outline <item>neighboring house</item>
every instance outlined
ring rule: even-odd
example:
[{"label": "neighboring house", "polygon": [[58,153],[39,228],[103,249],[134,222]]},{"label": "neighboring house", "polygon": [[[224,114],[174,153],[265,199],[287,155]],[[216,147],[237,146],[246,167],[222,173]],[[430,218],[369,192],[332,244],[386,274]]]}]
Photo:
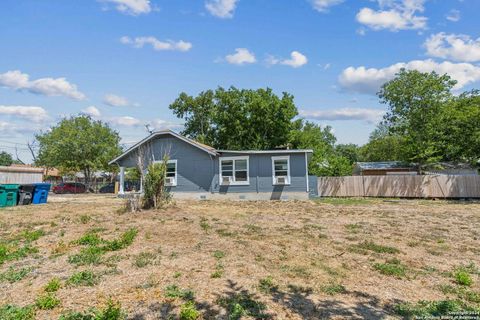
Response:
[{"label": "neighboring house", "polygon": [[407,163],[396,161],[388,161],[386,162],[358,162],[354,164],[353,175],[371,176],[374,175],[376,176],[381,175],[415,175],[419,173],[418,167]]},{"label": "neighboring house", "polygon": [[34,167],[26,165],[13,165],[11,166],[0,166],[0,184],[24,184],[39,183],[43,182],[44,174],[44,169],[42,168]]},{"label": "neighboring house", "polygon": [[120,165],[120,194],[124,193],[123,187],[125,167],[137,167],[139,162],[144,162],[144,166],[152,161],[161,161],[165,155],[169,157],[167,171],[167,185],[174,197],[181,198],[204,199],[216,199],[221,198],[254,200],[269,199],[308,199],[310,190],[314,185],[308,175],[308,163],[312,154],[313,150],[244,150],[240,151],[226,150],[218,150],[187,138],[170,130],[153,133],[130,148],[121,155],[109,163]]}]

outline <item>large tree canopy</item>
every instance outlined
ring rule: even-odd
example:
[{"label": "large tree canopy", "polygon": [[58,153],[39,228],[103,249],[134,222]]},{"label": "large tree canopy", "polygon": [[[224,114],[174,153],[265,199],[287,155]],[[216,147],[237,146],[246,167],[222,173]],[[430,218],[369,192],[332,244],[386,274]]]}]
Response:
[{"label": "large tree canopy", "polygon": [[293,100],[293,96],[286,93],[279,97],[273,93],[271,89],[241,90],[234,87],[226,89],[220,87],[214,91],[210,90],[202,92],[195,97],[182,93],[169,107],[177,117],[185,120],[185,127],[182,134],[219,149],[239,150],[244,149],[270,149],[288,145],[290,133],[296,124],[293,120],[298,113]]},{"label": "large tree canopy", "polygon": [[56,167],[65,172],[73,172],[82,171],[85,176],[87,185],[89,183],[91,176],[96,170],[102,170],[109,171],[114,169],[108,166],[109,161],[121,153],[121,149],[119,145],[120,138],[117,132],[111,129],[107,124],[100,121],[92,120],[89,116],[81,115],[62,120],[48,131],[35,135],[39,145],[39,151],[36,164],[49,167]]}]

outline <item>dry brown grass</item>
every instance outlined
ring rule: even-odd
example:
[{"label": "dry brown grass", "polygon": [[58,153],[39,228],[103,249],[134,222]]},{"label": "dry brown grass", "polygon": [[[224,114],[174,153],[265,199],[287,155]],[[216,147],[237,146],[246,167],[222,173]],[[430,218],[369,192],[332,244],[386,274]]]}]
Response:
[{"label": "dry brown grass", "polygon": [[[175,284],[178,288],[193,290],[194,300],[204,319],[225,319],[227,312],[220,301],[240,295],[266,305],[265,312],[275,319],[368,318],[395,318],[392,307],[396,303],[453,298],[439,290],[440,285],[453,284],[449,273],[458,266],[473,263],[480,268],[480,204],[431,201],[387,201],[377,200],[310,202],[240,202],[182,201],[163,211],[146,211],[134,214],[120,212],[122,201],[111,196],[53,196],[47,205],[18,207],[0,210],[0,237],[5,241],[16,237],[27,229],[42,229],[46,234],[31,243],[40,250],[19,260],[8,261],[0,266],[0,274],[11,268],[30,268],[31,273],[17,282],[0,281],[0,304],[14,304],[22,306],[33,304],[51,278],[58,277],[63,284],[56,294],[62,304],[52,310],[37,311],[37,319],[54,319],[67,310],[82,310],[103,305],[109,297],[120,302],[131,319],[166,319],[170,315],[178,315],[183,299],[166,297],[165,287]],[[129,228],[138,228],[138,234],[131,246],[103,254],[101,265],[76,266],[68,262],[68,257],[78,252],[83,247],[72,242],[94,228],[103,239],[114,239]],[[372,266],[396,257],[407,268],[405,277],[385,276]],[[83,270],[91,270],[100,277],[98,284],[91,286],[69,286],[65,284],[72,274]],[[472,291],[479,292],[479,275],[474,273]],[[267,279],[267,290],[259,284],[261,279]],[[399,253],[388,253],[387,247],[398,249]]]}]

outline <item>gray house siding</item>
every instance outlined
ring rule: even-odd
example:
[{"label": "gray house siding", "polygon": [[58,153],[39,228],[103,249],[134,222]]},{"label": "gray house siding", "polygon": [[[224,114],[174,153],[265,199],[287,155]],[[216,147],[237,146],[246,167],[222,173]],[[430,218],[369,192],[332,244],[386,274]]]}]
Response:
[{"label": "gray house siding", "polygon": [[[213,192],[226,193],[228,192],[243,193],[257,192],[262,193],[283,192],[307,192],[307,188],[305,162],[305,153],[286,154],[284,153],[254,154],[222,153],[221,157],[249,156],[249,185],[239,185],[223,186],[219,185],[219,158],[216,159]],[[277,156],[284,156],[287,155],[290,157],[290,175],[291,181],[290,185],[280,186],[273,185],[272,180],[272,157]]]},{"label": "gray house siding", "polygon": [[[201,195],[227,195],[239,193],[235,198],[255,199],[254,194],[263,194],[262,199],[281,199],[288,198],[289,193],[303,194],[308,198],[306,171],[306,153],[238,153],[220,152],[218,156],[212,155],[189,143],[170,135],[164,135],[153,138],[148,144],[150,152],[146,157],[158,161],[162,159],[164,154],[168,154],[170,160],[177,160],[177,175],[176,186],[168,187],[174,194],[184,194],[193,193]],[[221,157],[235,157],[238,156],[249,156],[249,185],[221,185],[219,179],[219,165]],[[281,186],[272,184],[272,160],[273,156],[289,156],[290,162],[290,184]],[[116,161],[120,167],[136,167],[137,152],[135,150]]]}]

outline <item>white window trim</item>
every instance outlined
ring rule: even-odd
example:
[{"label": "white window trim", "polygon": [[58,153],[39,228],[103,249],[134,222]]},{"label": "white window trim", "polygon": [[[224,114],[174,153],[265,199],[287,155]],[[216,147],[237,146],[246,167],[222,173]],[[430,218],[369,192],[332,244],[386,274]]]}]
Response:
[{"label": "white window trim", "polygon": [[[171,159],[173,160],[167,160],[167,164],[171,163],[175,163],[175,172],[174,183],[170,185],[167,186],[172,187],[173,187],[177,186],[178,176],[178,164],[176,159]],[[160,163],[164,161],[162,160],[158,161],[154,161],[154,163]]]},{"label": "white window trim", "polygon": [[[290,167],[290,156],[273,156],[271,157],[272,161],[272,185],[289,185],[291,184]],[[287,179],[285,184],[277,184],[275,181],[275,164],[274,166],[275,160],[287,160]]]},{"label": "white window trim", "polygon": [[[219,160],[219,185],[227,185],[227,184],[222,183],[223,178],[222,173],[222,161],[229,161],[229,160],[233,161],[233,169],[232,167],[233,173],[233,181],[231,181],[228,185],[248,185],[250,184],[249,173],[249,156],[235,156],[233,157],[220,157]],[[247,181],[235,181],[235,160],[246,160]]]}]

